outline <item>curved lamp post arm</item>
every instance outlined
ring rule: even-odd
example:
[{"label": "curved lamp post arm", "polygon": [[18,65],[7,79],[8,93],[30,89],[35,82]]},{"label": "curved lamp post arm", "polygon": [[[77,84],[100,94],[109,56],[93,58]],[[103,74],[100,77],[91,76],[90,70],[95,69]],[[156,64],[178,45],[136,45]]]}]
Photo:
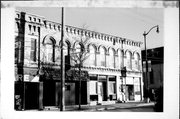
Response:
[{"label": "curved lamp post arm", "polygon": [[157,27],[157,31],[155,32],[159,33],[159,26],[157,25],[153,27],[146,33],[145,31],[143,35],[145,36],[148,35],[151,30]]},{"label": "curved lamp post arm", "polygon": [[145,87],[147,90],[147,100],[145,101],[148,101],[149,95],[148,96],[149,90],[149,85],[148,81],[149,83],[148,78],[148,70],[147,72],[148,68],[148,62],[147,55],[146,42],[146,35],[148,35],[152,29],[157,28],[156,32],[159,33],[159,26],[157,25],[155,26],[153,26],[146,34],[145,30],[143,34],[144,38],[145,52],[145,60],[146,64],[145,62],[146,66],[145,64],[146,68],[144,69],[146,69],[145,73],[145,77],[146,81],[144,82],[146,82]]}]

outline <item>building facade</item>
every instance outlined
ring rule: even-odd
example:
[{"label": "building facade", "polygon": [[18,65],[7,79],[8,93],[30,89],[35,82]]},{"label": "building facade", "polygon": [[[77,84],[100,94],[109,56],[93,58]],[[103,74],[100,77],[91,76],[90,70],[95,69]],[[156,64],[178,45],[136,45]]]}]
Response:
[{"label": "building facade", "polygon": [[[148,67],[148,71],[147,80],[144,80],[145,84],[146,82],[148,86],[150,91],[150,96],[151,100],[154,100],[153,94],[155,94],[155,92],[158,88],[163,87],[163,78],[164,72],[163,74],[164,68],[164,47],[156,47],[158,48],[148,49],[147,52]],[[143,70],[145,67],[145,52],[143,49],[142,54],[142,59],[144,63],[143,64]],[[144,73],[143,72],[143,77],[144,77]],[[146,78],[142,78],[144,79]]]},{"label": "building facade", "polygon": [[[84,47],[87,51],[89,55],[87,59],[83,64],[82,70],[87,71],[88,73],[88,79],[82,81],[82,104],[114,103],[118,100],[123,101],[139,101],[143,100],[143,86],[142,73],[141,44],[143,43],[119,37],[75,27],[66,25],[65,27],[64,42],[64,51],[65,57],[71,57],[71,51],[77,49],[80,45],[80,39],[88,39],[88,43]],[[46,80],[43,81],[43,100],[55,100],[55,102],[43,102],[45,106],[49,104],[54,105],[58,105],[59,95],[59,91],[58,87],[60,84],[60,73],[59,69],[61,58],[60,52],[61,30],[61,24],[50,21],[42,17],[22,12],[16,11],[15,24],[15,67],[16,81],[21,81],[29,83],[33,82],[34,78],[41,67],[47,65],[53,69],[57,69],[50,72],[51,76],[47,76]],[[77,104],[78,96],[78,81],[72,78],[71,79],[67,78],[69,79],[65,79],[66,87],[65,99],[66,105],[70,105]],[[70,65],[71,69],[75,64],[72,60],[67,58],[65,63]],[[126,78],[122,76],[121,71],[124,66],[127,70],[126,74]],[[46,94],[53,94],[53,95],[49,96]],[[48,98],[53,96],[53,99]],[[43,74],[45,72],[38,72]]]}]

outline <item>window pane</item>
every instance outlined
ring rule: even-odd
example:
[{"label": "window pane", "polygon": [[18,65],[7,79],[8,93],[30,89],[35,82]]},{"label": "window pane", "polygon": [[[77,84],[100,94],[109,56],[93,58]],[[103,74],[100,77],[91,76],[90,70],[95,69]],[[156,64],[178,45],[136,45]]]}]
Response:
[{"label": "window pane", "polygon": [[19,42],[17,40],[15,43],[15,63],[18,63],[18,59],[19,51]]},{"label": "window pane", "polygon": [[114,52],[115,53],[113,49],[110,49],[109,52],[109,67],[113,67],[114,69],[115,64],[115,60],[114,62],[115,58],[114,56],[115,56]]},{"label": "window pane", "polygon": [[89,50],[90,48],[90,64],[88,65],[92,66],[91,65],[95,66],[95,48],[92,46],[90,46]]},{"label": "window pane", "polygon": [[115,94],[116,93],[115,88],[116,90],[116,83],[111,81],[109,83],[109,94]]},{"label": "window pane", "polygon": [[90,81],[90,95],[97,94],[97,81]]},{"label": "window pane", "polygon": [[126,57],[126,67],[129,69],[133,68],[131,66],[131,56],[130,52],[127,52]]},{"label": "window pane", "polygon": [[31,39],[31,47],[30,58],[32,61],[36,61],[36,39]]},{"label": "window pane", "polygon": [[47,46],[46,44],[46,52],[47,56],[45,57],[47,57],[47,61],[50,62],[54,61],[53,60],[53,46],[48,44]]},{"label": "window pane", "polygon": [[105,66],[106,62],[105,61],[105,49],[101,47],[100,50],[100,57],[98,58],[101,58],[97,60],[100,60],[100,66]]}]

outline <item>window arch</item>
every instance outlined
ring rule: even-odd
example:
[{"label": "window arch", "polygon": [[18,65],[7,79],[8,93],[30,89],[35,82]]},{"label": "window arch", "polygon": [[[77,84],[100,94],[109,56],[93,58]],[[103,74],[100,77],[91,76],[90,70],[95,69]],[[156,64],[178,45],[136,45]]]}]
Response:
[{"label": "window arch", "polygon": [[45,57],[47,58],[45,58],[47,62],[55,62],[55,42],[54,38],[50,37],[46,38],[45,37],[44,44],[46,52],[45,55],[46,53]]},{"label": "window arch", "polygon": [[76,42],[74,46],[74,50],[77,54],[77,51],[79,53],[85,50],[83,44]]},{"label": "window arch", "polygon": [[80,63],[84,63],[85,60],[83,59],[85,58],[83,54],[84,50],[85,50],[84,45],[79,42],[75,42],[73,46],[73,49],[71,54],[72,56],[73,64],[74,66],[77,62],[79,64]]}]

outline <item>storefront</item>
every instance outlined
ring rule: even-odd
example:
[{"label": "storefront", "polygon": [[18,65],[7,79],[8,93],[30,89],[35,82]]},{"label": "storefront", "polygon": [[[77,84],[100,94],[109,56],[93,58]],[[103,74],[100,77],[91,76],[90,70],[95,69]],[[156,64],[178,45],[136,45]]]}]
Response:
[{"label": "storefront", "polygon": [[[121,78],[122,82],[121,80],[121,88],[122,86],[121,91],[121,95],[125,94],[124,95],[126,96],[122,97],[121,96],[121,100],[128,101],[141,101],[142,99],[142,93],[141,89],[142,87],[141,82],[141,78],[139,77],[124,77],[126,78]],[[123,98],[125,99],[122,99]]]},{"label": "storefront", "polygon": [[90,104],[102,104],[103,102],[116,100],[117,99],[116,86],[116,76],[103,75],[93,74],[88,75],[90,76],[89,88]]}]

